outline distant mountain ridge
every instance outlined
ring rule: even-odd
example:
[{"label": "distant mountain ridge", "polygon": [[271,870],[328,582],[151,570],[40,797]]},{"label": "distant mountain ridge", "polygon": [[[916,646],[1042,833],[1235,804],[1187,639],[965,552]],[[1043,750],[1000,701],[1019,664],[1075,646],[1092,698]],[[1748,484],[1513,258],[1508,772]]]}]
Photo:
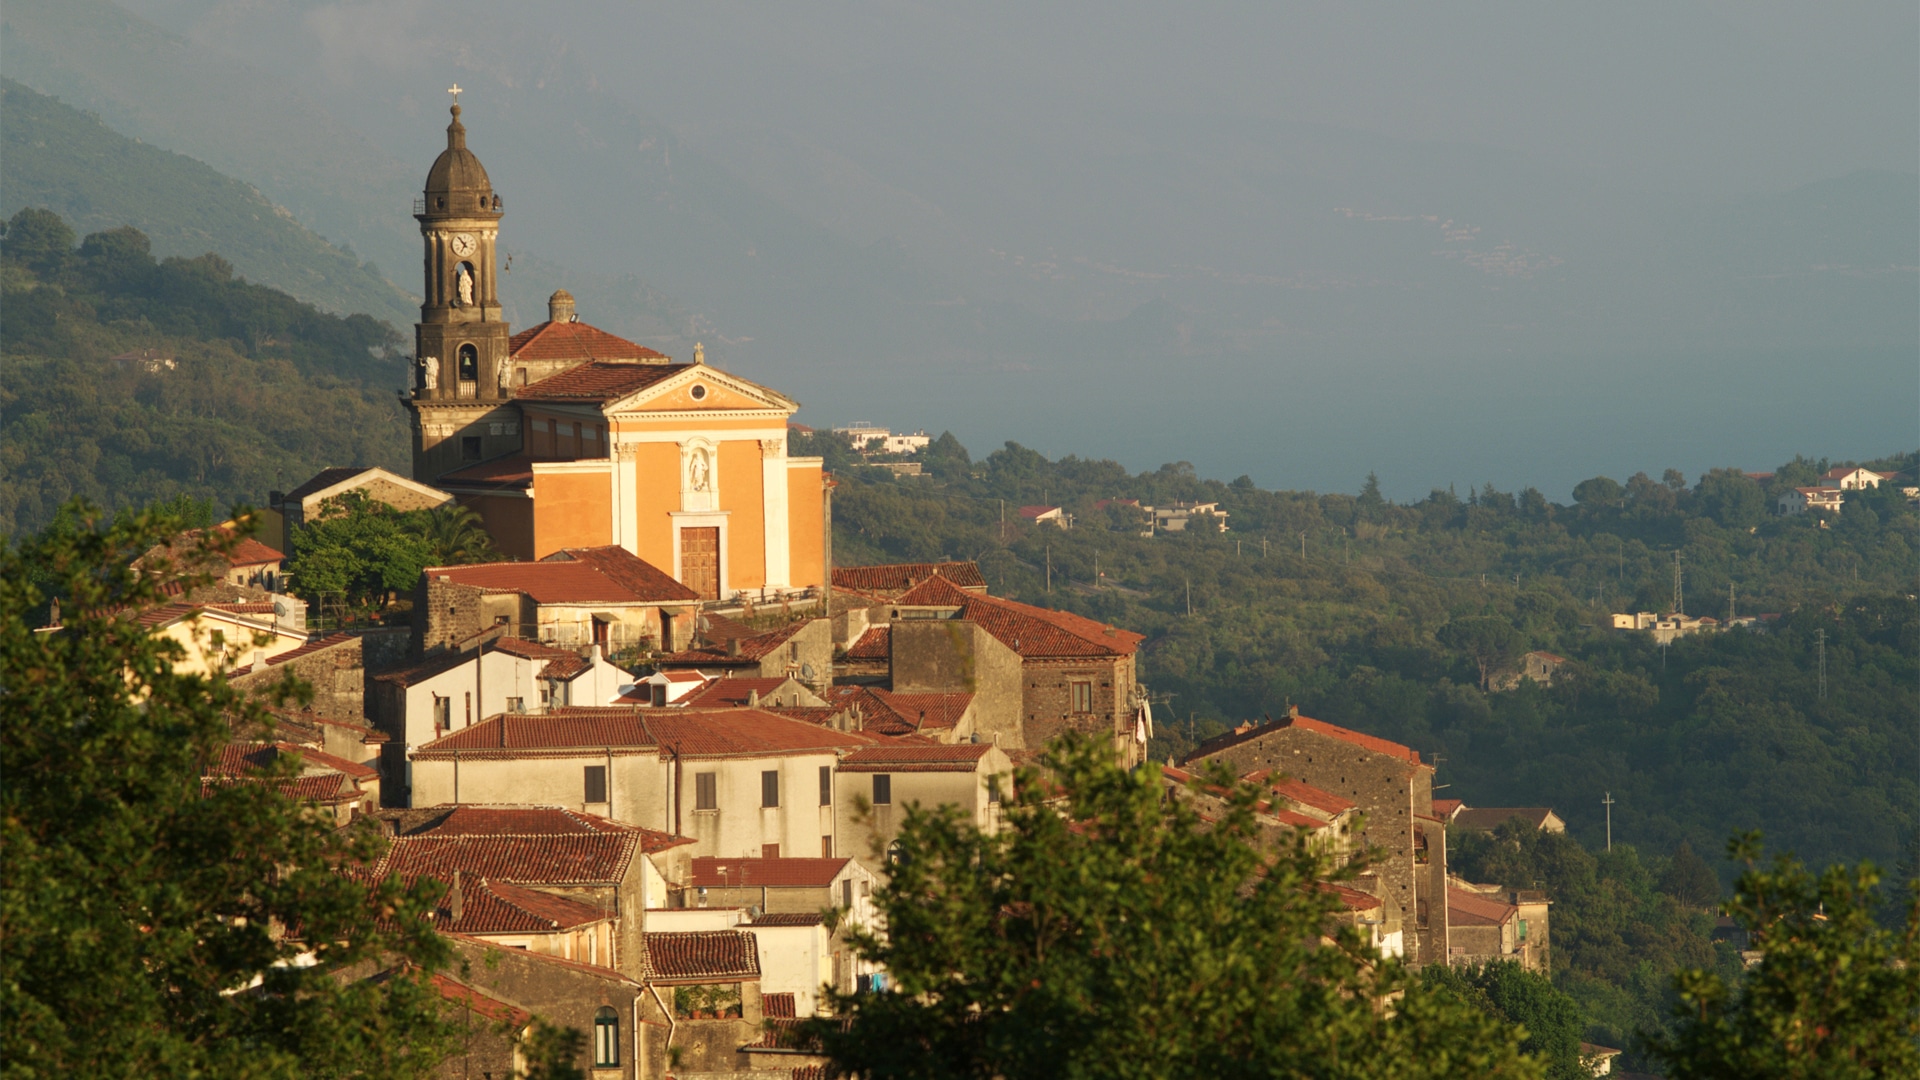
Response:
[{"label": "distant mountain ridge", "polygon": [[0,217],[29,206],[50,209],[70,221],[83,234],[131,224],[151,238],[156,255],[192,257],[211,251],[221,253],[241,275],[338,314],[363,313],[402,328],[417,318],[416,300],[389,282],[378,269],[316,235],[257,190],[198,161],[122,136],[91,115],[0,77]]}]

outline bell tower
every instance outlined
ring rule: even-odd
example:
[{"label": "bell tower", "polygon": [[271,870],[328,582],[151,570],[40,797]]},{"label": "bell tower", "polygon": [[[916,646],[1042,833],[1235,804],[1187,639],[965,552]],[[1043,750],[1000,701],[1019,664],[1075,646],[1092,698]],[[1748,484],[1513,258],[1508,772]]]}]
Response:
[{"label": "bell tower", "polygon": [[467,148],[456,84],[445,149],[434,162],[414,211],[423,237],[423,301],[416,334],[414,387],[408,404],[415,416],[414,477],[429,484],[442,474],[520,449],[519,416],[513,405],[508,330],[498,298],[496,243],[504,205],[478,158]]}]

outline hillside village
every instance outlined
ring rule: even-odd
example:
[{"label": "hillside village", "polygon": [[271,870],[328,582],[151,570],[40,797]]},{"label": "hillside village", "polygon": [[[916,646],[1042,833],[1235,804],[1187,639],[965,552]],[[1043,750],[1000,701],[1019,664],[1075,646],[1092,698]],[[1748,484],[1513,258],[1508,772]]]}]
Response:
[{"label": "hillside village", "polygon": [[[694,357],[680,361],[585,323],[564,291],[551,297],[547,321],[515,333],[500,318],[493,257],[504,203],[466,143],[459,106],[416,209],[428,257],[415,384],[402,403],[413,419],[413,475],[372,467],[333,467],[268,500],[257,535],[202,549],[193,535],[142,556],[149,573],[205,578],[128,617],[182,646],[178,671],[223,676],[266,701],[290,673],[313,688],[307,705],[274,704],[272,731],[238,729],[205,782],[230,782],[284,757],[298,762],[284,789],[344,828],[375,828],[391,839],[386,856],[360,873],[445,886],[434,917],[471,972],[435,977],[448,1005],[505,1020],[505,1034],[472,1042],[440,1074],[474,1075],[513,1063],[513,1037],[536,1015],[589,1032],[594,1076],[809,1076],[824,1060],[782,1032],[826,1008],[822,986],[846,993],[886,990],[889,976],[853,952],[848,935],[881,927],[873,903],[907,807],[949,805],[982,830],[995,831],[1011,785],[1043,777],[1041,751],[1064,734],[1097,740],[1124,768],[1156,770],[1169,799],[1220,800],[1219,771],[1260,789],[1260,824],[1278,838],[1304,834],[1334,869],[1366,856],[1356,875],[1328,883],[1344,919],[1382,953],[1416,966],[1507,960],[1549,972],[1551,896],[1470,882],[1449,871],[1447,827],[1491,829],[1516,816],[1540,829],[1564,828],[1550,809],[1473,808],[1434,796],[1434,764],[1410,747],[1288,711],[1205,741],[1177,760],[1147,760],[1156,715],[1135,663],[1144,636],[1123,627],[994,595],[972,561],[838,566],[830,542],[834,480],[818,458],[788,456],[794,401]],[[504,560],[427,567],[413,585],[405,624],[314,630],[285,566],[302,530],[369,502],[404,512],[460,505],[475,511]],[[1132,505],[1146,532],[1227,527],[1217,504]],[[1541,653],[1507,678],[1549,683],[1557,656]],[[902,438],[865,426],[839,434],[880,451]],[[1024,507],[1032,524],[1072,525],[1057,507]],[[1615,1051],[1589,1047],[1600,1068]]]}]

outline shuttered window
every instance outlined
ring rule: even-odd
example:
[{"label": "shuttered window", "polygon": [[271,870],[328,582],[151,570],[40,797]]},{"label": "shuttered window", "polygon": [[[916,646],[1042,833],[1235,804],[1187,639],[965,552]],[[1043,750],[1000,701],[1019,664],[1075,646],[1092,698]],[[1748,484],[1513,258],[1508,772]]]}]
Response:
[{"label": "shuttered window", "polygon": [[872,778],[872,800],[875,805],[891,805],[891,778],[889,774],[875,774]]},{"label": "shuttered window", "polygon": [[607,770],[604,764],[584,767],[584,801],[588,803],[603,803],[607,801]]},{"label": "shuttered window", "polygon": [[774,808],[780,806],[779,773],[775,769],[762,772],[762,808]]},{"label": "shuttered window", "polygon": [[715,773],[705,772],[695,774],[696,798],[696,810],[717,810],[717,786]]},{"label": "shuttered window", "polygon": [[832,771],[831,766],[819,766],[819,797],[821,806],[832,806]]}]

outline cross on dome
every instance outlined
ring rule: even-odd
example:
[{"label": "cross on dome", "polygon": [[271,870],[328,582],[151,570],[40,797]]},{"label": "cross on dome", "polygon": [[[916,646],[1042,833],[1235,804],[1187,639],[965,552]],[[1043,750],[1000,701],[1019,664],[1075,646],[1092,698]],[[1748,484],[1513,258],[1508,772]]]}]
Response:
[{"label": "cross on dome", "polygon": [[456,82],[450,87],[448,91],[453,97],[454,104],[458,105],[458,98],[463,89]]}]

